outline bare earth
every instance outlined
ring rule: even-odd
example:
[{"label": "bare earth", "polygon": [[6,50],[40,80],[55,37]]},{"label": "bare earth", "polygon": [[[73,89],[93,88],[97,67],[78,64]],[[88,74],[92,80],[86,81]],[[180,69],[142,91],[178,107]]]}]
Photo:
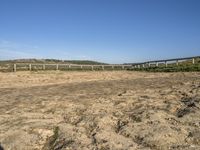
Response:
[{"label": "bare earth", "polygon": [[28,72],[6,73],[0,73],[0,145],[6,150],[54,150],[76,149],[81,150],[87,149],[94,150],[117,150],[164,149],[178,149],[193,150],[200,149],[200,73],[146,73],[119,71],[101,72],[61,72]]}]

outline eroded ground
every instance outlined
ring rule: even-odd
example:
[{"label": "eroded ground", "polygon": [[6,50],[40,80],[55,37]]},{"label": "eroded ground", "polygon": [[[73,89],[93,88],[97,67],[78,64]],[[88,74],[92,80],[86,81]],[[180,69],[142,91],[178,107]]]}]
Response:
[{"label": "eroded ground", "polygon": [[200,73],[144,73],[120,71],[119,72],[112,71],[108,72],[34,72],[0,73],[0,142],[2,147],[6,150],[35,150],[40,149],[49,150],[54,149],[58,150],[72,149],[85,150],[83,149],[106,150],[111,149],[115,150],[166,149],[195,149],[200,149]]}]

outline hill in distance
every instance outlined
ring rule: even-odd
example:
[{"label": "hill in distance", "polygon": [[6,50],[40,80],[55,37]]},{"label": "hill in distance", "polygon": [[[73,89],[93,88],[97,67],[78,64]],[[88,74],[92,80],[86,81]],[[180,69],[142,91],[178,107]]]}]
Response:
[{"label": "hill in distance", "polygon": [[22,63],[30,63],[35,64],[33,63],[37,64],[35,63],[46,64],[76,64],[91,65],[103,65],[103,64],[105,65],[106,63],[99,62],[95,61],[87,60],[66,60],[50,59],[16,59],[14,60],[4,60],[0,61],[1,64],[7,64]]}]

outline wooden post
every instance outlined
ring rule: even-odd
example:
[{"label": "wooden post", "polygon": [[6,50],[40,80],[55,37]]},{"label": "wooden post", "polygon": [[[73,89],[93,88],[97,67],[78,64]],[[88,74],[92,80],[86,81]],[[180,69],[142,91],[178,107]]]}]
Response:
[{"label": "wooden post", "polygon": [[32,68],[32,65],[30,63],[29,65],[29,69],[31,72]]},{"label": "wooden post", "polygon": [[104,70],[104,66],[102,66],[102,70]]},{"label": "wooden post", "polygon": [[114,66],[112,66],[113,71],[114,70]]},{"label": "wooden post", "polygon": [[58,64],[56,64],[56,70],[60,69],[59,68]]},{"label": "wooden post", "polygon": [[71,68],[71,65],[69,63],[69,68]]},{"label": "wooden post", "polygon": [[83,69],[83,66],[81,64],[81,69]]},{"label": "wooden post", "polygon": [[45,64],[43,64],[43,70],[45,70]]},{"label": "wooden post", "polygon": [[122,69],[124,70],[124,65],[122,65]]},{"label": "wooden post", "polygon": [[94,68],[93,65],[91,67],[93,72]]},{"label": "wooden post", "polygon": [[169,66],[168,65],[166,60],[165,63],[165,67]]},{"label": "wooden post", "polygon": [[195,59],[193,57],[192,61],[192,64],[195,64]]},{"label": "wooden post", "polygon": [[177,59],[176,61],[176,65],[178,66],[179,65],[179,61]]},{"label": "wooden post", "polygon": [[151,64],[149,62],[148,65],[149,69],[151,66]]},{"label": "wooden post", "polygon": [[17,71],[16,64],[14,64],[14,66],[13,71],[16,72]]},{"label": "wooden post", "polygon": [[160,66],[159,65],[158,61],[156,64],[156,67]]}]

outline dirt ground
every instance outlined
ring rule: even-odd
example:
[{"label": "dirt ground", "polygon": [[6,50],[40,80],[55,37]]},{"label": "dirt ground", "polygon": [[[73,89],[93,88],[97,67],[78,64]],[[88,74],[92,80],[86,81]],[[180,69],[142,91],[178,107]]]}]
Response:
[{"label": "dirt ground", "polygon": [[110,150],[124,150],[177,149],[193,150],[200,149],[200,73],[148,73],[121,71],[89,72],[65,72],[54,71],[50,72],[30,72],[0,73],[0,146],[6,150],[72,150]]}]

